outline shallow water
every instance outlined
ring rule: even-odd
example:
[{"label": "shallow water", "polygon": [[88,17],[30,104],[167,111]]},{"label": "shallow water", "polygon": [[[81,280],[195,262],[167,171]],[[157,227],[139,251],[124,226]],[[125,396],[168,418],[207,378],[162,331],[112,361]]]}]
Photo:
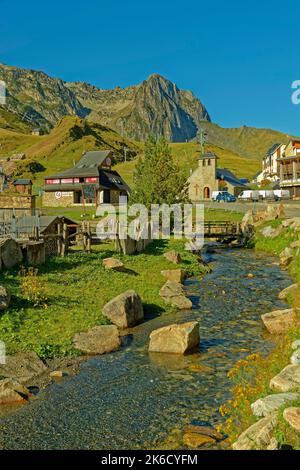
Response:
[{"label": "shallow water", "polygon": [[[193,279],[186,282],[187,294],[191,297],[194,307],[192,311],[165,314],[151,319],[131,330],[131,334],[124,339],[125,346],[118,352],[91,359],[82,365],[80,375],[57,383],[40,393],[39,398],[7,417],[0,419],[0,448],[13,449],[127,449],[152,448],[161,444],[174,428],[182,429],[192,422],[207,422],[214,425],[221,421],[217,408],[229,398],[231,383],[226,374],[236,361],[254,352],[265,354],[272,348],[270,337],[264,332],[260,318],[260,314],[286,305],[277,299],[278,292],[292,282],[289,276],[276,265],[275,258],[245,250],[220,251],[212,256],[214,271],[201,280]],[[154,329],[171,323],[198,320],[200,324],[201,346],[199,353],[181,357],[147,352],[148,335]],[[203,365],[205,370],[194,372],[195,365]],[[253,278],[246,277],[249,272],[254,274]]]}]

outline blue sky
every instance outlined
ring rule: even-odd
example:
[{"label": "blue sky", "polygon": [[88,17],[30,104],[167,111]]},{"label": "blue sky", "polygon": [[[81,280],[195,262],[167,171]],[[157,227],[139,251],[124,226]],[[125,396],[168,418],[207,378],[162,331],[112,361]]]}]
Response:
[{"label": "blue sky", "polygon": [[300,135],[300,106],[293,105],[291,99],[291,85],[294,80],[300,80],[299,56],[300,52],[300,36],[297,23],[300,11],[300,1],[285,0],[281,2],[261,0],[248,1],[156,0],[149,1],[139,0],[86,0],[81,2],[65,0],[40,1],[0,0],[0,62],[11,65],[42,70],[51,75],[70,81],[86,81],[102,88],[111,88],[139,83],[153,73],[160,73],[176,83],[180,88],[191,89],[206,106],[214,122],[226,127],[237,127],[243,125],[272,128]]}]

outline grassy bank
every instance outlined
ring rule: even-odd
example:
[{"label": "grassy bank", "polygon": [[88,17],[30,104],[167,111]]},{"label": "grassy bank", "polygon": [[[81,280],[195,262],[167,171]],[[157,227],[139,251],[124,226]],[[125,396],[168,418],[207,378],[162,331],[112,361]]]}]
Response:
[{"label": "grassy bank", "polygon": [[[230,436],[225,445],[231,445],[242,432],[258,420],[252,413],[250,405],[258,399],[274,393],[269,386],[270,380],[290,363],[290,357],[292,353],[291,344],[293,340],[300,338],[300,327],[290,329],[287,334],[271,338],[275,341],[275,348],[265,359],[259,355],[252,355],[237,363],[233,369],[228,374],[233,383],[232,394],[232,399],[221,407],[220,411],[226,420],[222,430]],[[283,228],[276,238],[265,237],[261,232],[264,227],[269,226],[276,228],[282,225],[279,219],[260,226],[256,233],[255,240],[255,249],[278,255],[294,241],[299,240],[299,232],[290,228]],[[300,436],[287,425],[282,416],[285,405],[278,412],[278,424],[275,431],[275,436],[282,448],[289,448],[300,449]],[[295,248],[293,260],[288,268],[292,278],[296,282],[300,282],[300,255]],[[300,289],[294,295],[288,297],[287,302],[294,307],[300,307]],[[300,399],[296,402],[287,405],[289,406],[300,406]]]},{"label": "grassy bank", "polygon": [[[157,314],[168,313],[172,308],[164,303],[158,294],[166,279],[161,275],[161,270],[181,267],[191,275],[201,275],[204,271],[195,256],[185,251],[183,241],[159,240],[150,244],[145,252],[132,256],[116,255],[111,244],[102,244],[98,251],[88,254],[79,252],[70,254],[64,258],[53,258],[45,265],[41,267],[37,276],[31,276],[26,272],[12,272],[0,273],[0,283],[8,287],[13,295],[9,309],[0,315],[0,338],[5,342],[9,353],[21,350],[34,349],[41,357],[59,356],[73,354],[72,339],[76,332],[86,330],[94,325],[105,324],[106,320],[101,313],[103,305],[117,295],[129,289],[134,289],[140,294],[146,313]],[[126,272],[106,271],[102,265],[102,259],[115,255],[123,261],[126,268]],[[182,264],[175,265],[167,260],[162,254],[172,249],[179,251],[182,255]]]}]

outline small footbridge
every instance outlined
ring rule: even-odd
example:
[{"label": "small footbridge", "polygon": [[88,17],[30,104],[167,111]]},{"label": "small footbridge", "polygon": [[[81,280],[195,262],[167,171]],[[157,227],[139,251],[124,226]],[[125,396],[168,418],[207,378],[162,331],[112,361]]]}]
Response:
[{"label": "small footbridge", "polygon": [[235,239],[239,239],[243,234],[240,222],[224,221],[204,221],[204,238],[212,238],[224,240],[228,239],[232,240]]}]

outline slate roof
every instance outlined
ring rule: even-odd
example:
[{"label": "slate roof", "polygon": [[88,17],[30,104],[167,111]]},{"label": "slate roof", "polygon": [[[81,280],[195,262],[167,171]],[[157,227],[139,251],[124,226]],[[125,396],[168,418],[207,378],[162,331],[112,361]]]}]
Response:
[{"label": "slate roof", "polygon": [[241,182],[241,180],[236,177],[231,171],[227,169],[217,168],[217,178],[226,181],[232,185],[233,186],[247,188],[247,186]]},{"label": "slate roof", "polygon": [[[73,220],[63,216],[42,216],[38,217],[39,224],[39,228],[41,233],[45,231],[51,224],[57,220],[57,221],[61,221],[63,220],[67,223],[71,224],[75,224],[78,222],[73,221]],[[36,226],[37,218],[36,216],[24,216],[16,219],[16,227],[19,233],[20,232],[24,232],[28,231],[29,228],[32,227]]]},{"label": "slate roof", "polygon": [[99,172],[98,168],[112,152],[111,150],[107,150],[103,151],[92,151],[86,152],[75,166],[62,172],[47,177],[47,179],[65,178],[72,177],[81,177],[94,176],[98,177]]},{"label": "slate roof", "polygon": [[130,191],[129,187],[121,177],[118,172],[117,172],[113,170],[101,170],[100,173],[99,185],[103,188],[106,189],[114,189],[121,190]]}]

